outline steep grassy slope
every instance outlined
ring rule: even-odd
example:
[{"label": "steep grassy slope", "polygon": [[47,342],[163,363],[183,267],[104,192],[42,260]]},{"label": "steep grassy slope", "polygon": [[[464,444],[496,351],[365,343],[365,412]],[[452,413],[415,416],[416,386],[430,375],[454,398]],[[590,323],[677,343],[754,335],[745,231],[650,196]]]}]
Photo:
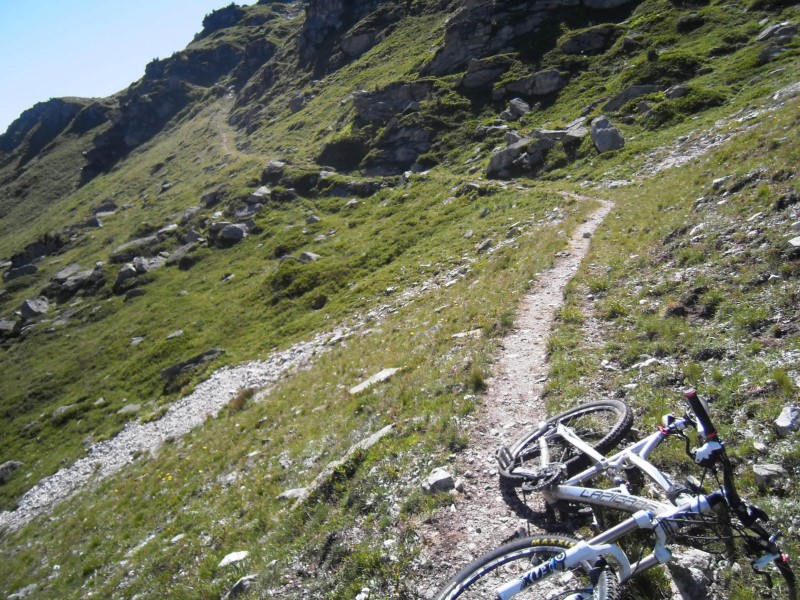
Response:
[{"label": "steep grassy slope", "polygon": [[[1,459],[25,462],[0,489],[0,508],[10,509],[37,481],[84,455],[89,444],[114,435],[131,417],[118,411],[128,404],[143,404],[136,419],[155,419],[216,367],[258,358],[341,326],[351,335],[318,357],[310,370],[289,376],[257,402],[247,393],[186,437],[168,442],[156,456],[138,456],[132,465],[20,531],[2,534],[0,590],[7,595],[33,583],[32,597],[219,597],[244,573],[258,574],[254,595],[353,597],[366,585],[376,597],[414,597],[411,567],[418,548],[414,525],[450,497],[426,496],[417,480],[466,444],[461,419],[476,408],[497,342],[510,325],[518,299],[542,274],[590,206],[558,193],[568,191],[612,198],[618,207],[599,235],[584,272],[572,287],[551,345],[554,369],[547,389],[554,409],[589,396],[625,392],[644,418],[660,416],[685,381],[702,385],[722,413],[740,415],[723,429],[734,442],[747,491],[758,494],[746,461],[779,462],[792,474],[797,467],[798,443],[774,440],[770,424],[783,405],[797,400],[798,255],[786,242],[797,215],[797,96],[771,108],[770,95],[799,79],[797,37],[767,58],[771,42],[755,39],[767,24],[799,20],[797,8],[719,3],[685,6],[649,0],[606,17],[618,34],[604,52],[566,54],[564,42],[597,26],[586,17],[564,24],[554,45],[514,47],[506,73],[475,94],[459,86],[464,70],[433,77],[426,70],[459,3],[416,2],[414,10],[357,21],[356,32],[380,24],[371,47],[355,57],[304,68],[296,37],[303,32],[303,16],[292,3],[251,7],[250,21],[200,36],[191,49],[230,46],[246,54],[263,32],[271,46],[267,64],[192,87],[191,100],[165,127],[76,190],[11,208],[0,217],[0,255],[10,256],[36,241],[63,235],[60,251],[37,260],[38,272],[5,282],[0,300],[3,318],[48,286],[56,272],[73,263],[105,274],[100,288],[65,299],[46,316],[1,342]],[[658,83],[661,87],[608,113],[627,138],[625,148],[600,155],[588,138],[575,147],[557,144],[537,171],[507,182],[482,179],[492,149],[506,146],[501,133],[477,134],[477,126],[494,124],[510,98],[491,94],[515,79],[558,68],[567,83],[512,127],[523,133],[601,114],[601,101],[635,84]],[[386,122],[364,122],[352,94],[419,80],[432,90],[416,107]],[[199,239],[185,261],[117,283],[122,245],[173,225],[141,253],[170,255],[196,234]],[[393,435],[341,467],[311,501],[294,510],[277,494],[309,483],[353,444],[392,422]],[[412,159],[418,174],[366,174],[394,147],[393,130],[428,131],[430,148]],[[79,171],[77,153],[94,138],[63,135],[50,150],[27,164],[28,177],[47,178],[48,169]],[[272,189],[240,244],[215,244],[214,222],[246,220],[236,216],[264,182]],[[161,370],[215,346],[226,350],[221,359],[168,383]],[[793,479],[778,494],[764,493],[763,503],[789,527],[794,527]],[[385,367],[402,367],[392,380],[355,397],[346,390]],[[218,567],[223,556],[238,549],[251,552],[245,566]],[[710,145],[719,146],[701,159],[658,171],[671,156],[673,164]],[[660,359],[653,371],[630,370],[644,354]],[[746,427],[768,440],[769,452],[759,456]],[[261,171],[273,160],[286,162],[273,183]],[[686,95],[668,98],[667,87],[685,83]],[[100,207],[103,228],[85,226]],[[299,263],[301,252],[315,253],[320,260]],[[734,576],[731,589],[748,598]],[[324,167],[339,159],[338,174]]]}]

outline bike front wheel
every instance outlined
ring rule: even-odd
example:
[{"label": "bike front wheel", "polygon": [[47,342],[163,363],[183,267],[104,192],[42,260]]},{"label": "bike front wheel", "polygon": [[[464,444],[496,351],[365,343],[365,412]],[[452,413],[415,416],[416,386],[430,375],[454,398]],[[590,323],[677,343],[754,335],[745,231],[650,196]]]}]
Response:
[{"label": "bike front wheel", "polygon": [[[502,546],[478,558],[465,568],[446,584],[445,588],[436,596],[436,600],[453,600],[457,598],[464,600],[496,598],[499,587],[519,577],[531,568],[555,557],[574,546],[578,540],[563,536],[535,536],[523,538]],[[571,570],[557,572],[536,582],[515,597],[526,600],[562,599],[581,600],[618,600],[620,596],[620,585],[614,572],[607,566],[594,567],[586,562]]]},{"label": "bike front wheel", "polygon": [[500,478],[515,486],[519,486],[526,482],[535,482],[538,472],[543,480],[548,475],[548,465],[563,465],[567,475],[574,475],[591,464],[590,458],[565,441],[556,431],[559,424],[571,429],[577,436],[601,454],[605,454],[619,444],[631,428],[633,421],[633,413],[627,404],[618,400],[603,400],[577,406],[548,419],[535,431],[528,434],[509,447],[503,448],[498,452]]}]

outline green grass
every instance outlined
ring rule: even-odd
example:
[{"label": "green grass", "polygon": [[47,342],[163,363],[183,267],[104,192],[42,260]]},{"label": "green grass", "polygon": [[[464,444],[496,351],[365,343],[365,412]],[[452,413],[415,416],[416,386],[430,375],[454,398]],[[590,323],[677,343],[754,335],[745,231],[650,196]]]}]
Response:
[{"label": "green grass", "polygon": [[[769,458],[795,468],[800,451],[794,438],[778,443],[770,423],[797,395],[798,258],[785,243],[796,210],[797,102],[737,123],[777,89],[797,79],[796,42],[770,65],[758,65],[760,18],[797,20],[796,6],[769,13],[718,2],[694,8],[647,0],[620,26],[624,31],[610,52],[570,63],[571,80],[563,92],[518,123],[519,131],[565,125],[599,97],[612,95],[649,74],[665,83],[688,82],[691,92],[684,101],[653,94],[651,121],[624,107],[615,115],[628,140],[622,151],[599,156],[588,141],[573,154],[554,155],[541,180],[485,182],[469,169],[484,166],[498,139],[478,140],[474,127],[494,120],[499,105],[458,95],[454,76],[433,80],[436,94],[410,119],[438,132],[433,149],[423,158],[430,172],[380,190],[352,209],[332,190],[360,177],[355,169],[314,185],[323,146],[356,141],[369,151],[381,131],[355,128],[348,94],[415,78],[443,34],[445,14],[424,9],[405,19],[362,57],[314,84],[307,73],[266,93],[262,115],[246,137],[225,122],[234,101],[212,95],[105,175],[52,203],[33,193],[0,219],[0,255],[6,256],[67,224],[81,223],[106,197],[128,207],[104,219],[104,228],[84,231],[62,254],[42,261],[40,273],[4,285],[3,315],[39,293],[56,271],[75,261],[87,268],[104,260],[107,283],[96,296],[80,296],[52,310],[54,315],[74,311],[67,325],[42,324],[0,348],[3,460],[20,459],[26,463],[0,490],[0,508],[8,509],[38,480],[85,454],[84,441],[109,439],[130,419],[116,413],[126,403],[144,404],[139,420],[152,421],[217,367],[257,359],[394,303],[396,309],[315,358],[312,370],[293,373],[257,401],[253,390],[243,390],[220,415],[151,456],[138,456],[128,468],[0,542],[0,592],[8,595],[35,581],[41,585],[32,597],[150,597],[169,589],[174,598],[220,597],[244,574],[258,573],[257,596],[280,595],[298,584],[316,597],[352,598],[366,585],[379,597],[403,597],[418,545],[417,525],[452,498],[422,493],[419,478],[470,444],[464,425],[479,406],[500,338],[511,328],[518,303],[593,206],[558,194],[567,191],[612,198],[617,205],[594,237],[591,253],[572,282],[547,347],[551,362],[546,399],[553,412],[580,401],[624,390],[645,431],[666,412],[680,410],[681,387],[696,384],[707,397],[742,475],[746,494],[757,494],[745,461],[759,458],[745,428],[770,446]],[[107,263],[116,246],[179,220],[208,190],[219,190],[222,200],[179,227],[205,233],[215,211],[231,209],[258,187],[262,167],[274,158],[288,161],[289,182],[301,195],[271,201],[255,219],[256,228],[239,246],[197,249],[192,268],[165,267],[143,278],[144,296],[125,303],[112,289],[119,266]],[[660,156],[682,137],[716,126],[721,133],[737,133],[726,144],[678,169],[636,177],[651,154]],[[305,486],[352,445],[391,422],[395,433],[341,467],[315,498],[295,510],[275,497],[286,489]],[[226,349],[222,357],[167,387],[159,371],[215,346]],[[40,166],[43,175],[74,171],[77,140],[67,139]],[[385,367],[403,367],[393,378],[354,398],[346,391]],[[780,518],[794,513],[784,499],[765,494],[758,499]],[[298,87],[313,94],[302,111],[291,115],[287,103]],[[280,47],[298,20],[271,25],[269,36]],[[252,554],[242,566],[217,567],[225,554],[245,549]],[[305,250],[323,257],[307,264],[279,259]],[[665,466],[686,463],[677,446],[663,456]],[[643,48],[624,50],[624,36],[645,35]],[[661,361],[647,371],[630,370],[645,355]],[[606,189],[597,183],[631,179],[634,185]],[[555,50],[540,57],[544,67],[563,59]],[[489,237],[498,248],[479,254],[476,247]],[[181,243],[168,236],[158,248],[170,252]],[[410,302],[399,302],[401,292],[424,289]],[[723,190],[712,190],[713,179],[731,175]],[[700,17],[690,25],[681,20],[694,10]],[[249,32],[229,31],[230,44]],[[461,190],[474,180],[480,191]],[[479,329],[480,336],[452,337]],[[506,237],[514,223],[522,233]],[[556,207],[565,220],[551,219]]]}]

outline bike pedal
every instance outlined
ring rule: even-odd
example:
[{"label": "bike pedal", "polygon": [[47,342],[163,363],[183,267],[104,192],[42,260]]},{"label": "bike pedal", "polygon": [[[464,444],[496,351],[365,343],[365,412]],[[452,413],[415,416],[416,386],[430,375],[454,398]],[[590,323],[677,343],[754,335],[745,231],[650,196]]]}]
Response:
[{"label": "bike pedal", "polygon": [[504,446],[497,450],[496,454],[496,458],[498,463],[501,470],[506,471],[513,465],[514,461],[513,457],[510,452],[508,448]]}]

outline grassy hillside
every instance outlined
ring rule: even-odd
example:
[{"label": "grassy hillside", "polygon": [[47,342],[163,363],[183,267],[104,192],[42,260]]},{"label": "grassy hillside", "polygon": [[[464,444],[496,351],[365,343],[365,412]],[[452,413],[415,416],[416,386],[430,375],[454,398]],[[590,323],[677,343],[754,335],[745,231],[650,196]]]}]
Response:
[{"label": "grassy hillside", "polygon": [[[30,597],[221,597],[242,575],[257,575],[251,596],[352,598],[366,585],[374,598],[414,597],[411,567],[419,546],[414,527],[450,498],[422,494],[418,480],[467,443],[461,423],[479,404],[499,341],[511,325],[518,300],[541,276],[593,203],[560,192],[612,199],[616,204],[570,290],[550,344],[553,367],[546,392],[553,411],[588,397],[624,394],[650,428],[689,382],[705,389],[737,460],[744,486],[788,532],[788,547],[795,552],[797,440],[777,439],[771,424],[784,405],[798,402],[798,307],[800,256],[787,240],[798,235],[798,96],[773,96],[799,79],[797,35],[780,45],[757,37],[770,23],[800,23],[797,6],[713,2],[693,5],[650,0],[606,17],[617,33],[605,50],[568,55],[564,42],[605,22],[601,14],[565,22],[547,47],[519,47],[503,56],[509,67],[499,79],[474,94],[459,86],[464,70],[435,77],[424,70],[446,39],[447,20],[460,3],[422,2],[384,28],[367,51],[317,74],[303,69],[296,44],[304,16],[295,5],[250,7],[250,20],[197,39],[189,49],[204,50],[225,43],[245,52],[262,33],[275,48],[267,68],[254,68],[234,84],[227,74],[213,86],[193,85],[190,103],[153,136],[85,185],[65,184],[54,195],[14,205],[21,182],[62,172],[78,173],[93,137],[66,133],[4,187],[0,218],[0,256],[10,257],[37,241],[59,238],[59,252],[37,259],[38,272],[2,283],[0,317],[11,320],[25,299],[38,297],[58,271],[74,263],[104,274],[98,287],[52,303],[47,315],[2,338],[0,350],[0,460],[25,463],[0,488],[0,509],[10,510],[36,482],[85,455],[91,443],[111,438],[133,417],[119,409],[139,403],[138,421],[154,420],[218,367],[271,356],[273,352],[343,327],[349,336],[262,395],[244,391],[218,417],[91,487],[19,531],[0,533],[0,592],[9,595],[33,584]],[[637,83],[660,86],[606,113],[625,135],[625,148],[600,154],[588,137],[575,146],[555,145],[540,168],[504,181],[483,178],[493,148],[506,147],[502,133],[477,134],[477,127],[496,124],[510,97],[492,99],[492,92],[523,76],[554,68],[564,75],[564,89],[531,101],[534,109],[511,127],[523,135],[601,114],[604,101]],[[430,94],[392,122],[363,122],[352,95],[410,81],[430,86]],[[412,174],[369,174],[398,128],[421,129],[432,135]],[[305,486],[352,445],[391,423],[396,429],[373,449],[357,452],[299,509],[276,497],[285,490]],[[170,255],[196,237],[186,260],[118,281],[121,266],[132,259],[120,245],[156,235],[142,251],[147,258]],[[758,490],[749,467],[753,461],[781,463],[788,475],[780,490]],[[214,347],[226,350],[218,359],[168,383],[160,371]],[[220,244],[213,223],[253,220],[240,243]],[[392,379],[356,396],[348,389],[386,367],[402,368]],[[272,189],[259,212],[238,218],[262,184]],[[282,177],[267,182],[262,169],[276,159],[284,162]],[[336,150],[355,153],[333,173],[328,160]],[[746,583],[731,574],[732,597],[749,598]],[[244,549],[247,561],[220,568],[222,557]],[[648,370],[633,368],[645,356],[659,360]],[[666,93],[675,83],[686,86],[682,97]],[[100,217],[102,227],[87,226],[99,207]],[[305,251],[319,260],[294,261]]]}]

